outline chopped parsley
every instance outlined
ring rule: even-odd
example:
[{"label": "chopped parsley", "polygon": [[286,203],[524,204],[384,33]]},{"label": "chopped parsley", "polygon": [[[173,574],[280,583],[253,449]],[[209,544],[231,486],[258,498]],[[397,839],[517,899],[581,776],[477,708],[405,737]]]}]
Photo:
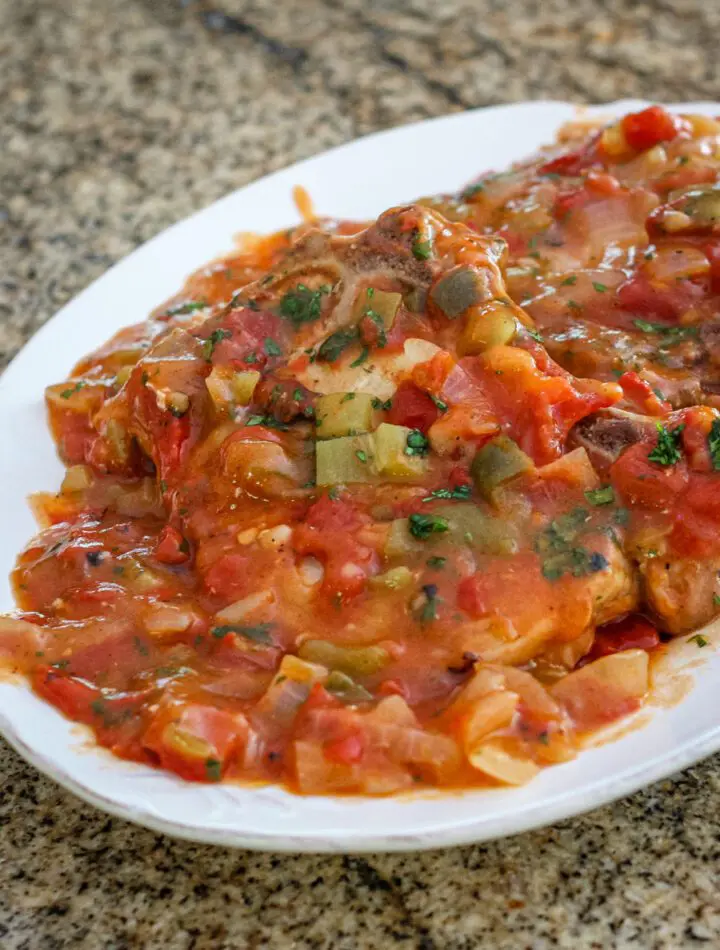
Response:
[{"label": "chopped parsley", "polygon": [[426,563],[429,568],[439,570],[443,568],[445,564],[447,559],[444,557],[437,556],[433,556],[427,559]]},{"label": "chopped parsley", "polygon": [[462,192],[460,197],[464,200],[468,200],[480,193],[486,188],[483,182],[478,182],[467,186]]},{"label": "chopped parsley", "polygon": [[422,587],[426,599],[419,612],[419,619],[421,623],[429,623],[437,620],[437,607],[439,600],[437,593],[437,586],[434,584],[427,584]]},{"label": "chopped parsley", "polygon": [[651,461],[663,466],[672,466],[681,460],[682,456],[680,445],[681,434],[685,427],[682,423],[673,430],[664,427],[660,422],[656,424],[658,434],[657,443],[647,457]]},{"label": "chopped parsley", "polygon": [[610,484],[597,489],[585,491],[585,496],[588,502],[593,506],[601,506],[613,503],[615,499],[614,489]]},{"label": "chopped parsley", "polygon": [[206,361],[210,362],[215,348],[222,340],[230,338],[232,335],[231,331],[224,329],[216,329],[211,333],[210,337],[203,342],[203,355]]},{"label": "chopped parsley", "polygon": [[710,641],[705,637],[699,633],[688,638],[687,643],[695,643],[700,649],[708,645]]},{"label": "chopped parsley", "polygon": [[592,285],[594,289],[598,292],[603,293],[607,291],[608,287],[602,283],[593,281]]},{"label": "chopped parsley", "polygon": [[279,307],[280,314],[297,328],[305,323],[313,322],[321,316],[322,306],[322,297],[330,292],[329,286],[323,285],[316,290],[312,290],[302,283],[293,290],[289,291],[282,297]]},{"label": "chopped parsley", "polygon": [[710,431],[707,438],[708,446],[712,464],[714,470],[720,470],[720,419],[714,419],[712,423]]},{"label": "chopped parsley", "polygon": [[282,351],[276,341],[271,338],[265,338],[264,343],[264,349],[265,353],[269,356],[282,356]]},{"label": "chopped parsley", "polygon": [[351,368],[355,368],[361,365],[365,362],[369,354],[369,350],[367,346],[364,346],[361,351],[358,357],[350,364]]},{"label": "chopped parsley", "polygon": [[437,499],[450,500],[466,500],[470,498],[471,494],[471,485],[461,485],[454,488],[442,488],[434,490],[427,496],[423,500],[423,502],[429,502]]},{"label": "chopped parsley", "polygon": [[86,386],[86,382],[79,381],[72,387],[61,392],[60,394],[61,398],[65,399],[69,399],[72,395],[78,392]]},{"label": "chopped parsley", "polygon": [[586,509],[579,507],[551,521],[536,539],[535,549],[542,559],[542,574],[548,580],[553,581],[559,579],[565,572],[577,577],[598,572],[608,567],[608,560],[599,552],[590,552],[578,542],[586,528],[590,515]]},{"label": "chopped parsley", "polygon": [[208,307],[207,303],[203,301],[189,301],[184,303],[175,305],[169,308],[166,312],[166,316],[173,316],[187,314]]},{"label": "chopped parsley", "polygon": [[429,442],[426,436],[420,430],[414,429],[408,434],[406,443],[405,454],[411,456],[424,456],[428,454],[429,448]]},{"label": "chopped parsley", "polygon": [[438,410],[442,413],[448,412],[448,404],[442,400],[432,394],[429,394],[432,401]]},{"label": "chopped parsley", "polygon": [[381,349],[386,347],[387,343],[387,335],[384,321],[381,315],[371,308],[368,308],[364,314],[375,326],[377,330],[377,339],[376,346]]},{"label": "chopped parsley", "polygon": [[720,596],[714,593],[712,598],[713,606],[718,607],[720,607]]},{"label": "chopped parsley", "polygon": [[271,415],[261,415],[260,414],[251,416],[245,421],[244,425],[249,427],[261,425],[283,431],[287,431],[290,427],[285,424],[280,422]]},{"label": "chopped parsley", "polygon": [[206,777],[211,781],[220,781],[222,777],[222,764],[219,760],[212,758],[208,758],[205,762]]},{"label": "chopped parsley", "polygon": [[381,410],[388,411],[392,408],[392,398],[385,401],[380,400],[378,397],[372,397],[372,405],[373,409],[377,410]]},{"label": "chopped parsley", "polygon": [[366,452],[362,450],[356,450],[355,455],[361,463],[365,464],[369,460]]},{"label": "chopped parsley", "polygon": [[532,328],[525,327],[526,332],[535,340],[540,343],[544,342],[543,336],[536,330]]},{"label": "chopped parsley", "polygon": [[255,642],[269,645],[273,642],[269,632],[273,625],[270,623],[262,623],[255,625],[230,624],[213,627],[211,631],[212,636],[220,640],[230,633],[235,633]]},{"label": "chopped parsley", "polygon": [[419,514],[415,513],[410,515],[408,520],[409,524],[409,530],[412,536],[420,540],[427,540],[432,534],[443,533],[449,530],[449,523],[446,519],[439,516]]},{"label": "chopped parsley", "polygon": [[576,284],[577,280],[577,275],[571,275],[566,278],[561,282],[561,286],[572,286]]},{"label": "chopped parsley", "polygon": [[693,326],[670,326],[661,323],[651,322],[638,318],[633,320],[634,326],[644,333],[659,335],[663,338],[665,345],[670,345],[698,335],[698,328]]},{"label": "chopped parsley", "polygon": [[322,343],[317,352],[317,359],[327,362],[336,362],[345,350],[358,340],[358,332],[356,328],[348,330],[339,330],[332,334]]}]

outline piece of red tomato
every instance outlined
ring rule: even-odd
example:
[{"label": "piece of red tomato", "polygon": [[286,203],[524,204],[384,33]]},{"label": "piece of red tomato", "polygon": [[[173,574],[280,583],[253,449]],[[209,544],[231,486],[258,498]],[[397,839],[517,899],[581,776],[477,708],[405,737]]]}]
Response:
[{"label": "piece of red tomato", "polygon": [[656,105],[637,112],[626,115],[621,122],[622,131],[629,146],[638,152],[648,149],[662,142],[670,141],[678,135],[682,127],[679,121],[665,109]]},{"label": "piece of red tomato", "polygon": [[388,413],[387,419],[391,424],[405,426],[426,433],[439,416],[440,411],[429,395],[412,382],[405,382],[400,384],[392,400],[392,405]]},{"label": "piece of red tomato", "polygon": [[332,762],[344,765],[350,765],[358,763],[362,759],[365,749],[365,743],[363,735],[359,732],[354,732],[343,738],[324,743],[323,750],[325,758]]},{"label": "piece of red tomato", "polygon": [[687,486],[688,476],[686,463],[683,459],[673,465],[663,466],[649,460],[648,456],[652,452],[653,443],[639,442],[627,449],[610,468],[611,481],[620,494],[632,503],[646,507],[659,509],[671,507]]},{"label": "piece of red tomato", "polygon": [[651,650],[657,647],[661,641],[658,632],[652,623],[644,618],[636,615],[631,615],[623,620],[598,629],[592,648],[584,660],[583,664],[598,658],[631,649]]},{"label": "piece of red tomato", "polygon": [[161,766],[189,780],[214,782],[220,780],[233,754],[239,747],[247,735],[247,724],[242,716],[210,706],[198,704],[189,704],[161,709],[142,737],[142,745],[157,756]]},{"label": "piece of red tomato", "polygon": [[170,525],[166,525],[161,532],[155,547],[155,556],[158,561],[165,564],[176,565],[186,562],[189,557],[189,547],[188,543],[179,530]]},{"label": "piece of red tomato", "polygon": [[645,414],[657,416],[663,416],[672,410],[671,404],[658,396],[649,383],[633,371],[628,371],[619,378],[618,382],[623,390],[626,400],[632,404],[633,408]]}]

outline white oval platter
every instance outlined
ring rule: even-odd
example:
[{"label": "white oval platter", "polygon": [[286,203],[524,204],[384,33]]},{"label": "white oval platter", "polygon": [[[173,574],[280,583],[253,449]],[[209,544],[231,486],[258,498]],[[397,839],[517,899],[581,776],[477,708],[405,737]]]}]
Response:
[{"label": "white oval platter", "polygon": [[[720,749],[720,717],[717,712],[720,660],[711,648],[698,664],[696,645],[680,644],[672,659],[695,682],[680,703],[643,712],[636,728],[620,730],[620,737],[582,752],[574,761],[548,769],[526,787],[446,794],[424,793],[385,799],[298,797],[274,786],[196,785],[145,766],[120,761],[89,744],[86,734],[18,682],[0,682],[0,730],[26,760],[88,802],[108,812],[168,834],[221,845],[286,852],[342,852],[415,850],[481,841],[552,823],[611,801],[681,769]],[[61,379],[83,355],[123,326],[143,319],[149,311],[180,288],[190,271],[231,249],[238,231],[268,232],[298,220],[290,192],[295,185],[305,186],[320,214],[363,219],[420,195],[454,190],[483,171],[503,167],[553,139],[557,127],[578,114],[575,105],[555,102],[534,102],[476,110],[375,134],[280,171],[237,191],[165,231],[122,261],[67,305],[37,333],[0,378],[0,492],[3,513],[0,540],[0,612],[13,607],[7,576],[16,556],[36,529],[26,501],[28,493],[56,488],[63,473],[45,423],[43,388]],[[643,107],[648,103],[626,101],[588,109],[607,116]],[[671,108],[714,115],[720,111],[718,103],[691,103]]]}]

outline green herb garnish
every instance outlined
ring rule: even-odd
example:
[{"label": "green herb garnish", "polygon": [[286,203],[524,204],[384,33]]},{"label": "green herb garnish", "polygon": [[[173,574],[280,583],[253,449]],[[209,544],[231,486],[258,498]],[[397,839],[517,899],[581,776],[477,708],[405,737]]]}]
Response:
[{"label": "green herb garnish", "polygon": [[693,326],[670,326],[661,323],[651,322],[638,318],[633,320],[633,323],[636,328],[647,334],[662,335],[665,345],[670,345],[698,335],[698,328]]},{"label": "green herb garnish", "polygon": [[282,297],[279,307],[280,314],[287,319],[297,328],[305,323],[316,321],[321,315],[322,307],[322,297],[330,292],[330,288],[324,284],[316,290],[312,290],[303,284],[298,284],[296,288],[288,292]]},{"label": "green herb garnish", "polygon": [[317,359],[327,362],[336,362],[345,350],[358,340],[358,332],[356,328],[348,330],[339,330],[332,334],[322,343],[317,352]]},{"label": "green herb garnish", "polygon": [[613,503],[615,499],[614,489],[610,484],[597,489],[584,491],[585,496],[588,502],[594,506],[601,506]]},{"label": "green herb garnish", "polygon": [[707,438],[708,446],[712,464],[714,470],[720,470],[720,419],[714,419],[712,423],[710,431]]},{"label": "green herb garnish", "polygon": [[264,349],[265,353],[269,356],[282,356],[282,351],[276,341],[271,338],[265,338],[264,343]]},{"label": "green herb garnish", "polygon": [[427,456],[429,449],[429,441],[425,435],[419,430],[413,430],[408,434],[406,443],[405,454],[411,456]]},{"label": "green herb garnish", "polygon": [[207,303],[202,301],[190,301],[170,307],[166,312],[166,316],[173,316],[186,314],[208,307]]},{"label": "green herb garnish", "polygon": [[449,530],[449,522],[444,518],[435,515],[411,514],[408,519],[409,525],[409,530],[412,536],[420,540],[427,540],[432,534],[439,533],[443,533]]},{"label": "green herb garnish", "polygon": [[423,502],[429,502],[437,499],[450,500],[466,500],[470,498],[471,494],[471,485],[461,485],[454,488],[442,488],[434,490],[427,496],[423,500]]},{"label": "green herb garnish", "polygon": [[663,466],[672,466],[681,460],[682,454],[680,447],[681,434],[685,427],[682,423],[673,430],[664,427],[660,422],[656,426],[658,434],[657,443],[647,457],[651,461]]},{"label": "green herb garnish", "polygon": [[211,333],[210,337],[203,342],[203,355],[206,361],[210,362],[215,348],[222,340],[230,338],[232,335],[231,331],[224,329],[216,329]]},{"label": "green herb garnish", "polygon": [[72,387],[61,392],[60,394],[61,398],[65,399],[69,399],[72,395],[78,392],[86,386],[86,382],[79,381]]},{"label": "green herb garnish", "polygon": [[230,633],[236,633],[252,641],[269,645],[273,642],[269,632],[273,625],[270,623],[263,623],[255,625],[231,624],[212,627],[211,632],[212,636],[220,640]]}]

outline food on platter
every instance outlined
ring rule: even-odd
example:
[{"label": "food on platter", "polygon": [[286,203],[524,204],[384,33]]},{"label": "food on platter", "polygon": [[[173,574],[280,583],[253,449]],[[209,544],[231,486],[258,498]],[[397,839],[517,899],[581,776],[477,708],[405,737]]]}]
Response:
[{"label": "food on platter", "polygon": [[[697,213],[685,187],[711,196],[720,126],[696,117],[673,118],[656,107],[598,130],[575,126],[548,153],[501,174],[487,175],[461,193],[394,208],[369,223],[309,220],[292,231],[246,241],[240,251],[193,274],[180,295],[79,363],[71,378],[47,389],[50,425],[67,471],[59,493],[33,496],[42,530],[21,554],[13,578],[20,610],[0,622],[0,655],[66,716],[83,723],[117,756],[158,766],[195,781],[271,781],[302,793],[383,795],[425,786],[517,785],[578,753],[587,735],[638,710],[649,693],[651,657],[671,635],[691,636],[720,612],[720,417],[713,388],[714,226],[708,197]],[[696,269],[658,270],[658,262],[681,259]]]}]

